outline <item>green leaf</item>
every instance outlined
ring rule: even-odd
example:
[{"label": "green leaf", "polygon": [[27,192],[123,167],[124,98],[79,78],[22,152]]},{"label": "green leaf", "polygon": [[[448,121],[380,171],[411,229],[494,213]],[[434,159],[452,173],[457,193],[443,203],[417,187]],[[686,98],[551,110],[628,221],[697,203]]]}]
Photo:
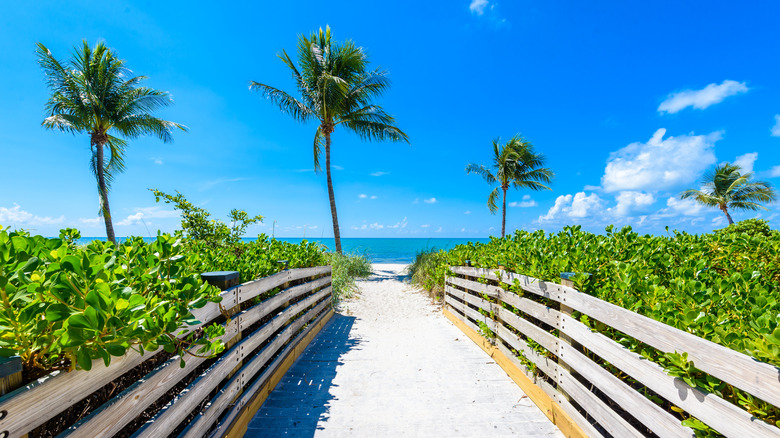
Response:
[{"label": "green leaf", "polygon": [[66,320],[70,315],[70,309],[66,306],[60,303],[56,303],[49,306],[46,310],[45,316],[46,320],[52,322],[56,322]]},{"label": "green leaf", "polygon": [[83,347],[78,349],[77,358],[77,362],[79,367],[87,371],[91,370],[92,366],[92,359],[91,359],[87,349]]}]

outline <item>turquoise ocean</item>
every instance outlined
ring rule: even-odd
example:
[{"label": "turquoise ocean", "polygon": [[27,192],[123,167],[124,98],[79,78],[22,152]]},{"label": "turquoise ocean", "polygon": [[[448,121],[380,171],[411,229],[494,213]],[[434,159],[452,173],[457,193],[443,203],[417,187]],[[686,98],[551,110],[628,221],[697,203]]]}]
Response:
[{"label": "turquoise ocean", "polygon": [[[469,239],[455,238],[342,238],[342,248],[344,252],[364,255],[375,263],[411,263],[418,252],[431,249],[442,250],[450,249],[459,244],[464,244],[470,242],[489,242],[488,238],[473,238]],[[333,238],[313,238],[304,240],[311,242],[317,242],[323,245],[330,251],[335,251],[335,242]],[[86,244],[93,240],[105,240],[105,238],[95,237],[82,237],[78,243]],[[280,240],[299,244],[304,238],[276,238]],[[248,241],[256,240],[253,238],[244,238]],[[143,240],[153,240],[148,237]]]}]

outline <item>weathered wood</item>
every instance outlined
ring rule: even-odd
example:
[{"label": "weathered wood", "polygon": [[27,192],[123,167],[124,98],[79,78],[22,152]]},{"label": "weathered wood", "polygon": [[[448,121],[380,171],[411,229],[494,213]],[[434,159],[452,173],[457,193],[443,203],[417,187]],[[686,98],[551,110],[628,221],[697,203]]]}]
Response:
[{"label": "weathered wood", "polygon": [[645,397],[608,371],[592,361],[569,345],[562,345],[560,351],[559,358],[563,361],[572,369],[589,381],[602,392],[625,409],[635,418],[641,422],[661,438],[691,438],[696,437],[692,429],[682,426],[680,420],[669,413],[652,401]]},{"label": "weathered wood", "polygon": [[451,295],[445,296],[445,300],[448,304],[457,309],[463,314],[468,317],[478,322],[482,322],[491,330],[495,332],[497,323],[488,316],[483,315],[477,311],[470,308],[468,306],[453,299]]},{"label": "weathered wood", "polygon": [[327,309],[324,313],[320,314],[315,321],[290,344],[282,352],[232,406],[230,410],[221,420],[216,430],[208,436],[215,437],[236,437],[243,436],[251,419],[280,380],[295,360],[333,315],[332,309]]},{"label": "weathered wood", "polygon": [[458,286],[493,298],[497,298],[501,289],[495,286],[484,284],[467,279],[458,277],[446,277],[446,282],[452,285]]},{"label": "weathered wood", "polygon": [[8,358],[0,358],[0,395],[3,395],[14,390],[22,385],[22,362],[20,357],[12,357]]},{"label": "weathered wood", "polygon": [[592,331],[581,323],[565,316],[562,320],[561,329],[588,349],[635,379],[656,393],[728,437],[741,438],[746,436],[767,438],[780,436],[780,429],[757,419],[738,407],[712,394],[702,392],[689,386],[681,380],[668,375],[659,365],[629,350],[603,335]]},{"label": "weathered wood", "polygon": [[486,340],[460,318],[444,309],[443,313],[449,319],[474,342],[488,354],[507,374],[560,430],[568,438],[584,438],[588,436],[568,414],[543,391],[533,383],[531,379],[506,356],[497,348]]},{"label": "weathered wood", "polygon": [[[269,362],[282,346],[306,324],[326,309],[330,304],[329,299],[309,311],[286,328],[283,336],[279,336],[260,353],[255,356],[249,363],[241,369],[241,373],[233,378],[226,386],[227,390],[223,391],[212,399],[208,407],[195,418],[181,435],[188,438],[198,438],[204,436],[218,418],[235,398],[238,392],[235,388],[243,388],[248,381],[264,366]],[[295,341],[290,345],[295,347]]]},{"label": "weathered wood", "polygon": [[557,310],[526,298],[521,297],[514,293],[509,291],[501,290],[499,293],[499,299],[504,302],[541,321],[553,327],[557,327],[559,313]]},{"label": "weathered wood", "polygon": [[[218,360],[197,379],[189,385],[187,389],[164,408],[145,426],[134,435],[138,437],[149,437],[166,436],[182,422],[186,417],[227,375],[247,354],[255,349],[279,328],[285,325],[291,317],[308,307],[308,303],[304,300],[297,303],[278,315],[270,322],[243,340],[221,356]],[[275,345],[285,342],[291,338],[292,334],[289,328],[278,335],[271,344]],[[327,296],[327,291],[322,294]]]},{"label": "weathered wood", "polygon": [[559,367],[559,374],[556,382],[564,389],[568,395],[582,407],[606,430],[615,437],[627,438],[632,437],[643,438],[644,434],[641,433],[614,411],[570,374],[561,367]]},{"label": "weathered wood", "polygon": [[526,341],[522,339],[502,325],[499,325],[497,332],[498,337],[517,351],[522,353],[526,359],[533,363],[547,376],[552,379],[556,378],[558,365],[555,360],[541,355],[527,345]]},{"label": "weathered wood", "polygon": [[296,286],[287,289],[255,306],[244,311],[241,316],[241,329],[242,331],[271,313],[278,310],[281,305],[287,302],[297,298],[318,288],[331,284],[331,276],[321,278]]},{"label": "weathered wood", "polygon": [[496,313],[501,321],[519,331],[524,335],[533,340],[552,353],[557,354],[559,339],[526,320],[518,316],[506,309],[500,308]]},{"label": "weathered wood", "polygon": [[459,299],[489,312],[493,310],[493,307],[497,305],[479,297],[463,291],[455,289],[448,285],[445,288],[446,293]]}]

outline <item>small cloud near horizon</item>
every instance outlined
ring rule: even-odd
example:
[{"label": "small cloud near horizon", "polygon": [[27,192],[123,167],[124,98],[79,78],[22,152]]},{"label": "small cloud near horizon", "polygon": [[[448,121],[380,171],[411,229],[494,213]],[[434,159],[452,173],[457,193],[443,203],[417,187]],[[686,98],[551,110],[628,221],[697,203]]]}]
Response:
[{"label": "small cloud near horizon", "polygon": [[388,175],[391,173],[382,171],[378,171],[370,174],[370,176],[378,177],[381,176]]},{"label": "small cloud near horizon", "polygon": [[432,197],[428,199],[424,199],[423,202],[427,204],[434,204],[438,202],[438,200],[434,197]]},{"label": "small cloud near horizon", "polygon": [[674,114],[690,106],[696,109],[705,109],[710,106],[721,102],[727,97],[746,92],[749,90],[745,82],[738,82],[731,80],[725,80],[720,84],[712,83],[699,90],[694,90],[688,89],[669,94],[666,98],[659,106],[657,110],[661,114],[665,113]]},{"label": "small cloud near horizon", "polygon": [[771,131],[771,135],[776,137],[780,137],[780,114],[776,115],[775,116],[775,124],[772,128]]}]

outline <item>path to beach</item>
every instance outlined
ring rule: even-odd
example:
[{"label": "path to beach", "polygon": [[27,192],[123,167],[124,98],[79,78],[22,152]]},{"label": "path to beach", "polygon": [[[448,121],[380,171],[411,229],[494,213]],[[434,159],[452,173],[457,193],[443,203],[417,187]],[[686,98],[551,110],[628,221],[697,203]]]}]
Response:
[{"label": "path to beach", "polygon": [[446,319],[428,297],[404,282],[403,265],[374,264],[374,276],[360,283],[361,295],[343,303],[340,310],[290,369],[253,419],[245,437],[303,436],[339,436],[369,437],[380,436],[451,437],[564,437],[492,359]]}]

